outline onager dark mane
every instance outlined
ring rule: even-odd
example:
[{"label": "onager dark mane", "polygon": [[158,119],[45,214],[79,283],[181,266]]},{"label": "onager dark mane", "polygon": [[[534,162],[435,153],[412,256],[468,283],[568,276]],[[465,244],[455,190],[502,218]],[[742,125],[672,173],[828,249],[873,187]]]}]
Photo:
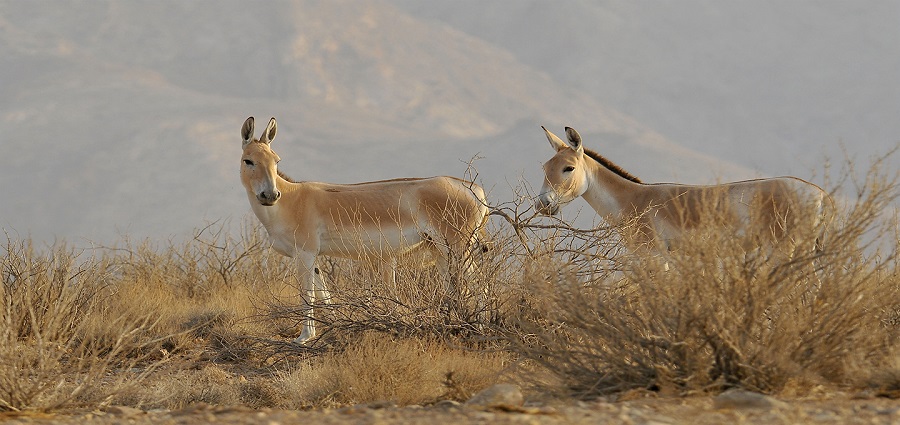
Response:
[{"label": "onager dark mane", "polygon": [[287,181],[291,183],[299,183],[299,182],[294,180],[290,177],[279,170],[276,170],[278,176]]},{"label": "onager dark mane", "polygon": [[644,184],[640,179],[624,170],[619,166],[609,160],[598,153],[586,148],[584,150],[585,155],[593,159],[609,170],[630,181],[641,184]]}]

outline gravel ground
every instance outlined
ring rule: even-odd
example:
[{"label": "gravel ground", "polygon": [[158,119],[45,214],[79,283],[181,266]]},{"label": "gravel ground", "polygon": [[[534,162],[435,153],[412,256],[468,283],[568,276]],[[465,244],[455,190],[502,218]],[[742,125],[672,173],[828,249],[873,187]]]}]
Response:
[{"label": "gravel ground", "polygon": [[328,424],[495,424],[586,424],[609,423],[658,425],[667,424],[894,424],[900,423],[900,401],[883,398],[857,398],[838,396],[815,400],[782,400],[751,393],[743,393],[713,397],[667,398],[648,398],[619,402],[574,402],[553,405],[516,407],[511,406],[478,407],[446,401],[430,407],[396,407],[387,403],[354,406],[338,409],[300,411],[292,410],[233,408],[199,405],[176,411],[144,411],[132,408],[112,406],[99,411],[58,414],[36,414],[0,415],[0,422],[7,424],[68,424],[91,425],[122,424],[262,424],[267,425],[305,423]]}]

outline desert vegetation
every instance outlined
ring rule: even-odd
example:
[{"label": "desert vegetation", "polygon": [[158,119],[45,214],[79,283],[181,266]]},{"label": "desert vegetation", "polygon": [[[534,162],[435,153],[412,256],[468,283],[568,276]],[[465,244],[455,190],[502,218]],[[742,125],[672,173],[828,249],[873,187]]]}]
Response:
[{"label": "desert vegetation", "polygon": [[[304,318],[293,264],[267,247],[264,231],[250,218],[240,223],[213,222],[181,240],[159,244],[123,238],[116,246],[83,248],[67,245],[36,247],[26,238],[7,233],[0,263],[0,411],[54,411],[114,404],[147,409],[176,409],[200,402],[214,405],[300,409],[334,407],[376,402],[427,405],[446,400],[464,401],[483,388],[502,382],[520,384],[530,400],[587,399],[636,391],[676,396],[717,393],[735,387],[776,395],[804,395],[814,388],[867,389],[890,397],[900,394],[900,276],[896,209],[898,178],[877,161],[864,179],[856,180],[849,169],[832,183],[839,207],[822,250],[799,250],[787,257],[778,247],[759,249],[757,233],[742,231],[699,231],[664,258],[626,249],[627,227],[575,229],[556,219],[537,216],[531,209],[533,195],[523,187],[516,199],[496,205],[489,227],[491,249],[478,257],[478,271],[454,286],[418,255],[400,258],[395,280],[385,279],[384,264],[324,258],[320,264],[333,298],[329,304],[316,304],[320,335],[305,348],[290,344]],[[787,234],[792,246],[815,246],[814,235],[799,231]],[[484,294],[489,303],[476,302]]]}]

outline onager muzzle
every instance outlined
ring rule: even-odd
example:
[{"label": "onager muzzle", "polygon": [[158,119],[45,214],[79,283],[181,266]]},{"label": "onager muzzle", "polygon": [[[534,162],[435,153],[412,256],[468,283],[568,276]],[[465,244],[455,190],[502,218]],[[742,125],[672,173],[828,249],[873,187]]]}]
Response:
[{"label": "onager muzzle", "polygon": [[257,194],[257,198],[262,205],[267,206],[271,206],[275,204],[279,200],[281,196],[281,192],[276,189],[272,190],[265,190]]},{"label": "onager muzzle", "polygon": [[559,212],[560,208],[559,203],[555,202],[545,193],[538,197],[535,203],[535,208],[538,213],[551,216],[555,215]]}]

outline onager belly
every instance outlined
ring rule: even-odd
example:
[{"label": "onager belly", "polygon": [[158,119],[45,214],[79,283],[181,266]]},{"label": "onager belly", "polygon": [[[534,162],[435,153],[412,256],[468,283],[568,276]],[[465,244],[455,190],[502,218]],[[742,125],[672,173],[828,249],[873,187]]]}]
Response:
[{"label": "onager belly", "polygon": [[426,241],[425,231],[415,227],[403,228],[391,226],[383,228],[374,227],[365,228],[330,229],[320,235],[319,254],[340,257],[356,259],[365,259],[375,257],[383,259],[390,258],[412,249]]}]

